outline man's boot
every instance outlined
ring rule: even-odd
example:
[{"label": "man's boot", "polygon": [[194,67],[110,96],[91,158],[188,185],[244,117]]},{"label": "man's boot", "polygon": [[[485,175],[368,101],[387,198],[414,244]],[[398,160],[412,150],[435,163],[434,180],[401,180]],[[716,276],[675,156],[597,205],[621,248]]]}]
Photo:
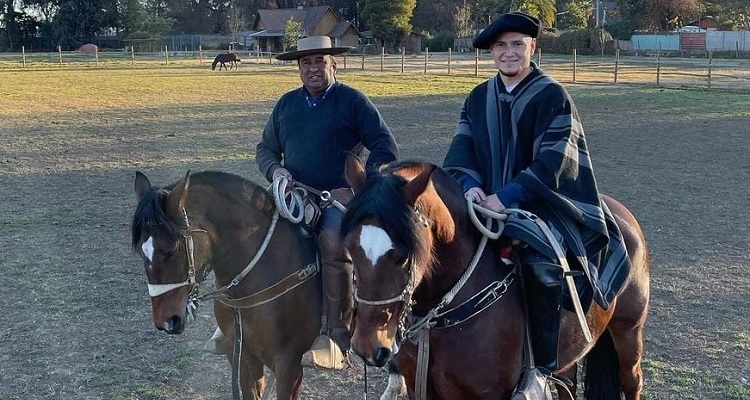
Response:
[{"label": "man's boot", "polygon": [[524,282],[528,308],[530,333],[536,367],[548,376],[558,369],[558,346],[563,288],[563,271],[561,267],[553,263],[545,261],[535,257],[532,263],[522,263],[521,269]]},{"label": "man's boot", "polygon": [[341,242],[339,230],[326,229],[320,232],[318,238],[321,260],[324,300],[327,304],[327,317],[328,325],[327,335],[322,335],[316,339],[311,349],[304,353],[302,360],[302,365],[338,370],[343,369],[345,356],[350,347],[352,317],[354,305],[353,301],[352,264],[350,257]]}]

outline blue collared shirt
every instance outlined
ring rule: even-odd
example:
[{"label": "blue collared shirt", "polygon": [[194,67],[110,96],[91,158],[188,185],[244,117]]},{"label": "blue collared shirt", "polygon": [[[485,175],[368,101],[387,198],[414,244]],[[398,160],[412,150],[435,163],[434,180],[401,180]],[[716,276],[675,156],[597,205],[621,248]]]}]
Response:
[{"label": "blue collared shirt", "polygon": [[317,96],[312,96],[306,87],[303,86],[303,92],[308,106],[312,108],[318,105],[326,96],[329,93],[336,81],[334,79],[329,85],[324,92]]}]

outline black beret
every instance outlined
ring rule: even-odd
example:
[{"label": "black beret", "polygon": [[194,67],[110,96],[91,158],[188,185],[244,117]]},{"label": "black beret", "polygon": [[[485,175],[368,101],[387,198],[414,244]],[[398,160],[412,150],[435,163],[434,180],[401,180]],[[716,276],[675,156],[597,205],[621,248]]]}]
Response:
[{"label": "black beret", "polygon": [[513,12],[501,15],[497,18],[474,39],[473,46],[479,49],[489,49],[493,41],[504,32],[519,32],[530,36],[534,38],[538,37],[541,32],[541,24],[538,18],[522,12]]}]

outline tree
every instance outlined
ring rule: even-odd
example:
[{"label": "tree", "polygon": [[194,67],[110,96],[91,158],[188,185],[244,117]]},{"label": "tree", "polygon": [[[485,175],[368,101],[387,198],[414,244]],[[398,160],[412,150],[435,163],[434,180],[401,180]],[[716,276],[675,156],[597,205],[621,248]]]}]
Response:
[{"label": "tree", "polygon": [[518,11],[522,11],[535,16],[540,19],[544,27],[550,27],[554,26],[557,10],[556,5],[554,0],[485,0],[485,9],[493,10],[497,13],[504,13]]},{"label": "tree", "polygon": [[559,12],[556,27],[558,29],[582,29],[586,28],[593,14],[593,5],[591,0],[573,0],[566,3],[564,11]]},{"label": "tree", "polygon": [[458,38],[470,38],[474,36],[475,25],[473,18],[473,8],[472,4],[466,0],[463,0],[463,4],[455,7],[455,11],[453,15],[453,26],[454,32]]},{"label": "tree", "polygon": [[661,32],[674,30],[695,19],[698,15],[700,10],[698,0],[621,0],[619,4],[622,16],[626,20],[632,21],[634,27],[639,30],[644,30],[654,32]]},{"label": "tree", "polygon": [[303,30],[302,23],[294,20],[295,19],[291,18],[285,23],[284,30],[284,35],[282,41],[284,51],[288,51],[288,49],[296,49],[297,40],[303,36]]},{"label": "tree", "polygon": [[413,14],[412,23],[416,31],[425,31],[433,33],[447,30],[451,25],[453,18],[453,13],[455,9],[463,4],[464,0],[418,0]]},{"label": "tree", "polygon": [[387,47],[391,50],[395,50],[397,45],[401,39],[410,33],[412,28],[410,21],[416,4],[416,0],[368,0],[365,6],[363,13],[369,22],[374,36],[383,41],[383,45]]},{"label": "tree", "polygon": [[702,0],[701,5],[700,16],[713,16],[716,20],[720,29],[733,30],[750,30],[750,1],[746,0]]},{"label": "tree", "polygon": [[59,9],[51,22],[51,31],[54,44],[69,50],[74,49],[90,41],[104,28],[117,26],[117,8],[114,0],[70,0],[60,4]]}]

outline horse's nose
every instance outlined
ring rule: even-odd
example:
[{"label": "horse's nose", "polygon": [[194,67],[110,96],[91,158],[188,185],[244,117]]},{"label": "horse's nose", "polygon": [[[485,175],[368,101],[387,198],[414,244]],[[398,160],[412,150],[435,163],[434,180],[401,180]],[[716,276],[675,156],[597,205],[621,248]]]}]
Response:
[{"label": "horse's nose", "polygon": [[378,347],[373,355],[372,359],[374,366],[379,367],[383,367],[387,363],[390,358],[390,350],[384,347]]},{"label": "horse's nose", "polygon": [[179,315],[174,315],[165,321],[163,327],[158,327],[170,334],[179,334],[183,332],[185,326],[184,321]]}]

